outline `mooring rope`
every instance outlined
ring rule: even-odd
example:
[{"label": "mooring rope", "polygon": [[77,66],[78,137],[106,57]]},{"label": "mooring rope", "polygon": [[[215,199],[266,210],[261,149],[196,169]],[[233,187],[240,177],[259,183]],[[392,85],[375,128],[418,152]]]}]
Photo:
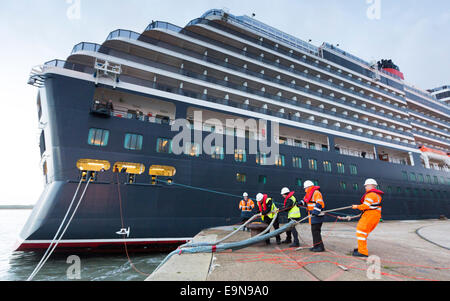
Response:
[{"label": "mooring rope", "polygon": [[72,221],[83,199],[91,181],[92,177],[90,177],[76,206],[66,226],[57,240],[57,238],[67,218],[72,207],[79,190],[83,181],[83,178],[81,179],[76,191],[67,211],[61,223],[55,236],[51,242],[43,257],[27,280],[28,281],[32,281],[42,268],[48,260],[59,244],[64,235]]}]

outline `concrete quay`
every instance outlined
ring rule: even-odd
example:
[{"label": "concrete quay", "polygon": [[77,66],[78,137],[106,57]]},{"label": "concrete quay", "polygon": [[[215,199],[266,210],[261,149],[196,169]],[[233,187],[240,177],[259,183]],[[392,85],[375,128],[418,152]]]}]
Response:
[{"label": "concrete quay", "polygon": [[[380,275],[376,274],[377,256],[370,262],[349,255],[356,246],[356,223],[326,223],[323,227],[322,234],[326,249],[325,253],[313,253],[309,251],[312,241],[309,223],[297,226],[303,250],[289,249],[287,245],[276,245],[273,238],[271,246],[252,246],[242,250],[210,254],[186,254],[173,256],[162,268],[147,279],[149,281],[431,281],[435,280],[450,281],[450,221],[428,220],[419,221],[386,221],[380,224],[369,237],[368,244],[370,255],[378,255]],[[194,241],[214,241],[229,234],[234,227],[222,227],[202,231],[195,237]],[[227,242],[244,240],[250,237],[250,233],[241,231]]]}]

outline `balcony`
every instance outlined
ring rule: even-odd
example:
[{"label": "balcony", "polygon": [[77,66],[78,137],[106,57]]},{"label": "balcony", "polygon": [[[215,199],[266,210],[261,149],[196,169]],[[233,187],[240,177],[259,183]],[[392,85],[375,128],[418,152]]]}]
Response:
[{"label": "balcony", "polygon": [[[102,53],[108,54],[110,51],[114,52],[114,56],[120,57],[132,61],[152,67],[186,76],[192,78],[204,81],[225,87],[256,95],[280,102],[317,112],[321,112],[329,115],[341,118],[345,120],[349,120],[372,127],[383,129],[390,132],[394,132],[401,135],[405,135],[405,132],[378,124],[374,124],[362,119],[352,117],[322,108],[316,107],[280,96],[271,94],[226,81],[209,76],[178,68],[168,65],[133,56],[110,49],[106,47],[102,47]],[[323,94],[312,90],[291,84],[254,72],[247,70],[248,73],[259,78],[264,78],[268,80],[275,81],[280,84],[283,84],[297,90],[336,102],[337,102],[357,108],[359,107],[351,103],[344,102],[343,100],[329,96]],[[403,122],[402,120],[389,115],[377,112],[376,115],[382,115],[389,119],[394,119]],[[89,46],[86,49],[100,49],[99,47]],[[376,112],[365,109],[372,115]],[[76,47],[79,49],[84,49],[84,47]]]},{"label": "balcony", "polygon": [[429,116],[421,112],[411,109],[410,108],[410,112],[416,115],[418,115],[424,119],[428,119],[433,121],[437,123],[445,126],[450,129],[450,123],[440,119],[438,119],[432,116]]},{"label": "balcony", "polygon": [[429,139],[440,141],[442,143],[448,145],[446,146],[450,146],[450,139],[446,139],[434,136],[431,135],[424,132],[421,132],[417,130],[412,129],[411,132],[413,133]]},{"label": "balcony", "polygon": [[[140,37],[138,40],[151,44],[169,49],[179,53],[183,54],[208,62],[243,73],[257,77],[278,84],[304,92],[314,94],[314,92],[299,86],[293,85],[290,83],[283,81],[255,72],[249,70],[245,68],[238,66],[193,52],[146,37]],[[401,111],[406,113],[407,109],[386,103],[370,96],[359,93],[330,82],[302,72],[271,62],[272,65],[276,65],[282,69],[295,74],[301,77],[305,80],[313,81],[320,84],[325,85],[331,89],[335,89],[352,94],[358,97],[367,99],[372,101]],[[340,99],[336,98],[331,98],[321,94],[318,96],[327,98],[333,101],[367,111],[371,114],[375,114],[404,123],[408,123],[403,119],[379,112],[370,111],[364,107],[355,105],[349,102],[346,103]],[[139,35],[136,33],[132,33],[123,30],[119,30],[114,34],[110,34],[110,36],[121,36],[127,38]],[[84,48],[77,45],[72,52],[72,54]],[[96,47],[91,46],[86,48],[91,49]],[[259,56],[257,60],[262,60]],[[131,57],[127,59],[133,60]]]},{"label": "balcony", "polygon": [[[198,18],[190,22],[186,27],[195,25],[200,24],[208,25],[215,28],[226,32],[233,35],[237,36],[250,42],[264,47],[290,57],[319,68],[325,71],[330,72],[340,77],[344,77],[341,73],[331,70],[325,67],[321,66],[310,60],[308,60],[303,57],[282,49],[273,45],[252,38],[246,35],[225,27],[219,24],[202,18]],[[363,85],[368,88],[376,90],[390,97],[395,98],[403,102],[405,100],[401,97],[387,92],[383,89],[368,84],[364,82],[359,81],[355,78],[345,77],[345,79],[350,80],[356,83]],[[303,49],[304,52],[308,54],[313,54],[319,58],[320,58],[317,53],[314,53],[308,50]],[[386,75],[393,76],[389,73],[380,71]],[[358,58],[357,61],[363,61]],[[369,65],[366,62],[365,65]]]},{"label": "balcony", "polygon": [[[306,124],[317,126],[327,130],[332,130],[346,133],[371,139],[399,145],[411,148],[415,148],[415,144],[412,144],[367,134],[352,130],[322,123],[311,120],[298,117],[286,113],[276,112],[266,109],[246,104],[238,103],[230,100],[208,96],[197,92],[166,85],[156,83],[151,81],[140,79],[125,75],[121,75],[121,82],[142,86],[166,92],[177,94],[183,96],[229,106],[237,108],[280,118]],[[48,62],[49,65],[56,66],[60,68],[75,70],[89,74],[92,74],[93,68],[86,67],[82,65],[72,63],[68,63],[58,60]]]},{"label": "balcony", "polygon": [[[153,23],[148,26],[147,30],[160,29],[169,30],[186,35],[234,52],[270,65],[309,79],[332,87],[352,94],[358,97],[364,98],[399,111],[406,113],[407,109],[387,103],[376,98],[353,91],[327,81],[318,79],[315,77],[306,75],[302,72],[294,70],[288,67],[269,60],[223,43],[209,39],[205,37],[166,22],[162,22],[158,21]],[[120,37],[137,40],[156,45],[154,40],[145,36],[141,36],[137,33],[126,30],[122,30],[121,29],[113,32],[108,35],[107,41]],[[296,59],[323,70],[337,75],[342,78],[344,76],[338,72],[334,71],[302,57],[297,57]],[[353,78],[345,77],[346,79],[379,91],[380,92],[386,93],[386,91],[375,87]],[[390,95],[392,97],[396,98],[404,103],[405,101],[402,97]],[[196,54],[194,57],[198,56],[200,54]],[[187,50],[183,49],[182,53]],[[158,45],[161,42],[157,41]]]}]

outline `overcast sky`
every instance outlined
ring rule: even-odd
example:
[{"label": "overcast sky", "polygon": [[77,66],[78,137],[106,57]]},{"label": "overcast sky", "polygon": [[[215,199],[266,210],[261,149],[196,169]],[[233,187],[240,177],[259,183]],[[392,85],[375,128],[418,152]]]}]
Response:
[{"label": "overcast sky", "polygon": [[[118,28],[142,32],[152,20],[166,21],[181,26],[198,17],[210,8],[228,8],[233,15],[256,14],[256,19],[304,40],[312,39],[316,47],[325,41],[334,44],[340,44],[341,48],[368,61],[391,57],[405,74],[407,81],[425,89],[450,84],[450,4],[450,0],[320,0],[234,0],[230,1],[208,0],[157,0],[80,0],[80,18],[76,18],[76,11],[69,8],[78,0],[1,0],[0,5],[0,36],[2,40],[0,50],[1,63],[0,84],[0,99],[2,103],[2,113],[0,117],[0,127],[2,140],[0,186],[1,190],[0,203],[35,203],[43,189],[43,180],[39,164],[38,131],[36,103],[36,88],[25,85],[31,67],[55,58],[65,59],[75,44],[82,41],[102,43],[110,32]],[[375,10],[368,16],[367,11],[375,1],[380,1],[380,10]]]}]

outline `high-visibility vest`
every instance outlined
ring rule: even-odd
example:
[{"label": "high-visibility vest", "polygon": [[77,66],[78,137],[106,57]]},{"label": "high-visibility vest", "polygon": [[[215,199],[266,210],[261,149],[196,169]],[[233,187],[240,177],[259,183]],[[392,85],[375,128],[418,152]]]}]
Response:
[{"label": "high-visibility vest", "polygon": [[[267,195],[265,195],[263,201],[263,207],[261,207],[261,203],[258,203],[258,206],[261,213],[267,209],[267,203],[273,199],[267,197]],[[277,208],[274,203],[275,202],[272,202],[271,211],[272,212],[266,215],[266,216],[271,219],[275,216],[275,212],[277,209]],[[264,216],[261,216],[262,220],[264,221]]]},{"label": "high-visibility vest", "polygon": [[[325,208],[325,204],[323,200],[323,198],[320,192],[320,187],[316,186],[314,186],[306,195],[303,201],[307,204],[307,208],[308,212],[312,212],[314,210],[320,211],[324,209]],[[316,208],[316,203],[319,203],[322,207],[322,209],[320,209]],[[322,213],[318,216],[322,216],[323,214]]]},{"label": "high-visibility vest", "polygon": [[297,201],[294,195],[295,192],[291,192],[286,198],[284,204],[285,208],[286,206],[287,200],[290,199],[293,201],[293,206],[288,213],[288,218],[291,219],[301,218],[301,213],[299,208],[297,205]]},{"label": "high-visibility vest", "polygon": [[247,202],[245,200],[241,200],[239,207],[243,212],[251,212],[253,210],[254,206],[254,202],[250,199],[248,199]]},{"label": "high-visibility vest", "polygon": [[361,206],[361,209],[366,209],[362,211],[377,210],[381,212],[382,208],[382,197],[385,193],[379,190],[374,189],[367,192],[364,195],[361,200],[361,204],[366,206]]}]

